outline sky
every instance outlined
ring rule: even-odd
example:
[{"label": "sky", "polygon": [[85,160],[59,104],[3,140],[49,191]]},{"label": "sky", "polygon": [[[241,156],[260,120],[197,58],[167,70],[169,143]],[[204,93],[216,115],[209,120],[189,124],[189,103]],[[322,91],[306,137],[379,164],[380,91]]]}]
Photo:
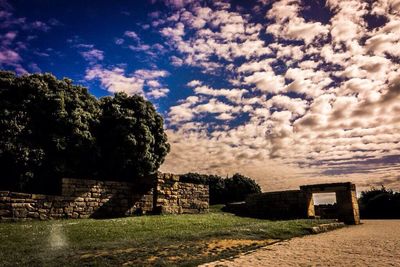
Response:
[{"label": "sky", "polygon": [[153,103],[164,118],[171,150],[160,170],[173,173],[198,172],[226,176],[238,172],[254,178],[265,191],[292,189],[304,184],[351,181],[361,190],[382,185],[400,191],[400,0],[363,1],[359,0],[326,0],[302,1],[298,0],[218,1],[171,0],[126,1],[0,0],[0,68],[14,71],[19,74],[49,72],[60,78],[69,77],[77,84],[85,85],[93,95],[101,97],[121,91],[131,94],[140,94]]}]

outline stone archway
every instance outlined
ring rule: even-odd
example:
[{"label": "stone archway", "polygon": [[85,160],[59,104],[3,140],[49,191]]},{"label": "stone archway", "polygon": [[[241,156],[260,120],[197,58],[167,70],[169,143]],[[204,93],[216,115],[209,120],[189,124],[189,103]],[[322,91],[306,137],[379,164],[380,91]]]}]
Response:
[{"label": "stone archway", "polygon": [[315,215],[314,205],[313,198],[313,193],[327,193],[334,192],[336,195],[336,200],[338,208],[338,220],[343,222],[347,224],[360,224],[359,208],[356,195],[356,189],[355,184],[348,182],[344,183],[338,183],[322,184],[308,185],[300,186],[301,191],[305,192],[307,200],[307,213],[308,217],[314,217]]}]

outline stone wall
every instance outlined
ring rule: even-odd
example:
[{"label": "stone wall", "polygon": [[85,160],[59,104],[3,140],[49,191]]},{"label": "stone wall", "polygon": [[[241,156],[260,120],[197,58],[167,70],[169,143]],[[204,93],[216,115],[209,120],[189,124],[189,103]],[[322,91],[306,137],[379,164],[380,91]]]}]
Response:
[{"label": "stone wall", "polygon": [[261,218],[272,219],[286,219],[315,218],[315,211],[313,197],[313,193],[326,193],[335,192],[337,203],[335,213],[330,216],[335,218],[347,224],[360,224],[359,209],[356,194],[356,185],[349,182],[343,183],[317,184],[300,186],[300,190],[295,190],[272,192],[250,195],[245,202],[228,204],[226,210],[239,215]]},{"label": "stone wall", "polygon": [[171,174],[163,174],[158,176],[156,203],[157,209],[162,213],[166,214],[199,213],[208,212],[209,204],[209,189],[208,185],[188,183],[179,182],[179,176]]},{"label": "stone wall", "polygon": [[179,182],[179,176],[159,173],[155,178],[149,179],[147,184],[106,181],[67,179],[62,179],[62,195],[58,196],[18,193],[6,191],[0,191],[0,219],[4,220],[25,219],[49,219],[72,218],[90,218],[115,217],[145,214],[150,213],[178,214],[183,213],[199,213],[208,211],[208,186]]},{"label": "stone wall", "polygon": [[259,218],[278,219],[290,219],[303,218],[307,217],[307,196],[302,190],[292,190],[288,191],[269,192],[258,194],[250,195],[245,202],[234,205],[228,206],[228,210],[231,209],[235,213],[247,216]]}]

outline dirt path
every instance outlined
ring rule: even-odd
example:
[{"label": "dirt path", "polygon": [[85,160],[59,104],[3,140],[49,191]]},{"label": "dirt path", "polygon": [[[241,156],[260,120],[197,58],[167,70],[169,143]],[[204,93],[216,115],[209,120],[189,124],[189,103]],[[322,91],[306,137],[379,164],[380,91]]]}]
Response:
[{"label": "dirt path", "polygon": [[352,226],[326,233],[296,238],[269,246],[260,249],[247,255],[243,255],[233,260],[225,260],[202,265],[206,266],[278,266],[282,267],[287,266],[400,266],[400,220],[363,220],[363,224],[358,226]]}]

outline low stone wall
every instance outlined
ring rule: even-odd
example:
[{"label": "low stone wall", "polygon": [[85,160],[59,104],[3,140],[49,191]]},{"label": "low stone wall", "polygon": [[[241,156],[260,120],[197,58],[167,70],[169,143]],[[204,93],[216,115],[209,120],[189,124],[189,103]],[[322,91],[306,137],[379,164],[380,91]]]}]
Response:
[{"label": "low stone wall", "polygon": [[[128,216],[135,214],[143,214],[152,212],[153,208],[153,190],[150,185],[141,185],[139,186],[132,183],[122,182],[72,179],[62,179],[62,196],[75,199],[71,204],[74,208],[77,204],[82,209],[77,209],[80,217],[95,217],[93,218]],[[71,217],[71,214],[64,214],[67,218]],[[140,187],[141,191],[140,193],[137,187]]]},{"label": "low stone wall", "polygon": [[350,182],[340,183],[318,184],[300,186],[300,190],[294,190],[274,192],[269,192],[251,195],[246,198],[245,202],[237,203],[231,203],[227,205],[225,210],[239,215],[253,217],[272,219],[290,219],[315,218],[315,210],[313,198],[313,193],[328,193],[335,192],[337,202],[334,214],[329,215],[332,218],[337,218],[338,220],[347,224],[360,224],[359,209],[356,194],[356,185]]},{"label": "low stone wall", "polygon": [[208,202],[209,195],[208,190],[208,186],[179,182],[179,176],[159,173],[156,178],[149,183],[145,184],[137,184],[122,182],[88,180],[70,179],[66,178],[62,180],[62,195],[58,196],[18,193],[6,191],[0,191],[0,219],[4,220],[27,219],[49,219],[72,218],[92,218],[129,216],[135,214],[158,213],[171,214],[207,212],[209,207]]},{"label": "low stone wall", "polygon": [[209,204],[209,189],[208,185],[198,184],[179,182],[179,176],[171,174],[164,174],[158,177],[157,188],[157,200],[156,205],[159,211],[164,214],[200,213],[208,212]]},{"label": "low stone wall", "polygon": [[288,219],[307,218],[307,196],[302,190],[289,190],[291,191],[269,192],[248,196],[245,202],[228,205],[226,209],[239,215],[261,218],[276,219]]}]

